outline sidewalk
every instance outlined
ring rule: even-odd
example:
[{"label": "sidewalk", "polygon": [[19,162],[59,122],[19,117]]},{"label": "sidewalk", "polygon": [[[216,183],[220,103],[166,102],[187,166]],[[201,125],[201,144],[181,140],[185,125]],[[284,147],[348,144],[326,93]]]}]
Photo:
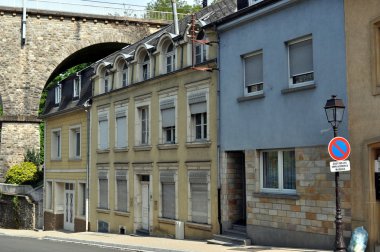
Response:
[{"label": "sidewalk", "polygon": [[51,240],[59,242],[71,242],[111,248],[117,248],[123,251],[137,251],[152,252],[154,251],[167,252],[236,252],[243,251],[250,252],[302,252],[314,252],[318,250],[281,248],[255,246],[244,246],[226,247],[218,245],[208,244],[204,241],[180,240],[171,239],[167,238],[149,237],[126,235],[110,234],[91,232],[70,233],[62,231],[40,231],[24,230],[2,229],[0,227],[0,235],[14,236],[19,237],[25,237],[39,239]]}]

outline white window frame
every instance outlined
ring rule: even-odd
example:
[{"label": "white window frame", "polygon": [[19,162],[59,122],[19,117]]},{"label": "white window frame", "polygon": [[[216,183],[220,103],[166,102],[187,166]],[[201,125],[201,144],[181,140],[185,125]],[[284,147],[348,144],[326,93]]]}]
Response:
[{"label": "white window frame", "polygon": [[[207,61],[208,57],[208,51],[209,49],[207,45],[199,43],[198,42],[195,46],[194,54],[194,58],[195,64],[200,64]],[[200,55],[201,59],[200,62],[197,62],[197,55]],[[200,52],[199,54],[195,53],[197,52],[197,48],[199,48]],[[206,36],[205,36],[201,39],[204,40],[206,39]]]},{"label": "white window frame", "polygon": [[168,100],[174,100],[175,120],[174,131],[173,140],[175,141],[171,142],[167,142],[166,139],[166,133],[165,129],[168,129],[163,127],[162,126],[162,111],[160,107],[159,108],[159,113],[160,117],[159,124],[159,142],[162,144],[176,144],[177,142],[178,126],[177,128],[178,120],[177,122],[178,118],[177,113],[178,113],[177,106],[177,93],[171,93],[168,95],[163,95],[159,97],[159,104],[161,104],[161,102]]},{"label": "white window frame", "polygon": [[[188,98],[187,105],[187,112],[188,118],[187,122],[188,128],[188,137],[187,141],[190,142],[200,142],[209,141],[210,139],[210,119],[209,110],[210,112],[209,105],[209,90],[208,88],[198,87],[200,88],[195,88],[195,91],[189,91],[193,89],[188,89],[187,96],[187,100]],[[196,132],[195,115],[197,114],[191,114],[191,109],[190,111],[191,104],[189,104],[189,97],[194,93],[203,93],[203,91],[206,95],[206,116],[207,124],[206,122],[207,128],[207,134],[206,138],[196,139]]]},{"label": "white window frame", "polygon": [[[98,132],[97,131],[98,139],[97,137],[98,142],[97,147],[98,145],[98,150],[108,150],[109,148],[109,141],[110,137],[109,136],[110,132],[109,127],[110,122],[109,119],[109,112],[108,108],[106,109],[99,109],[98,112]],[[102,148],[101,143],[100,126],[100,122],[99,118],[101,117],[106,117],[107,119],[107,130],[108,128],[107,135],[107,140],[106,147],[104,148]]]},{"label": "white window frame", "polygon": [[314,60],[314,47],[312,46],[313,67],[313,71],[302,73],[303,74],[313,73],[313,80],[299,83],[293,83],[293,78],[290,73],[291,73],[290,68],[290,45],[296,44],[304,41],[311,40],[313,46],[313,39],[312,35],[308,35],[303,37],[286,42],[287,49],[288,63],[288,72],[289,84],[289,88],[293,88],[305,86],[309,85],[313,85],[315,82]]},{"label": "white window frame", "polygon": [[81,89],[81,75],[77,76],[79,77],[74,78],[73,83],[73,96],[74,98],[78,98],[80,97]]},{"label": "white window frame", "polygon": [[124,171],[126,172],[127,194],[127,207],[126,211],[125,211],[118,209],[118,195],[117,178],[117,174],[115,171],[115,210],[121,212],[130,212],[130,207],[129,202],[130,198],[129,181],[129,173],[128,169],[116,168],[116,171]]},{"label": "white window frame", "polygon": [[[249,87],[252,87],[258,85],[262,85],[262,89],[260,90],[255,91],[251,92],[248,92],[248,87],[246,84],[245,74],[246,70],[246,60],[247,58],[256,56],[261,54],[263,58],[263,51],[261,50],[258,51],[254,52],[243,56],[243,81],[244,95],[247,96],[252,96],[262,94],[264,93],[264,80],[263,78],[263,82],[255,83],[250,84]],[[264,58],[262,63],[263,65],[262,67],[264,68]],[[264,73],[263,74],[264,76]]]},{"label": "white window frame", "polygon": [[[86,182],[82,181],[79,181],[77,186],[78,190],[77,191],[78,195],[77,200],[78,198],[77,211],[77,215],[83,217],[85,216],[86,212]],[[82,185],[83,187],[83,194],[82,191]]]},{"label": "white window frame", "polygon": [[[151,115],[152,113],[150,103],[150,97],[142,99],[135,99],[135,145],[138,146],[147,146],[151,144]],[[148,117],[147,130],[148,134],[147,139],[147,143],[142,143],[142,126],[141,109],[143,108],[147,108],[148,110]]]},{"label": "white window frame", "polygon": [[[115,148],[120,149],[127,148],[128,146],[128,107],[126,104],[122,104],[120,105],[116,105],[115,108]],[[126,139],[125,145],[121,146],[118,146],[118,132],[117,119],[121,117],[117,115],[120,113],[121,114],[122,112],[125,116],[126,123],[125,134],[125,141]]]},{"label": "white window frame", "polygon": [[61,100],[62,90],[62,85],[60,82],[55,88],[55,104],[60,104]]},{"label": "white window frame", "polygon": [[[110,203],[110,189],[109,172],[107,168],[107,170],[103,169],[99,169],[97,173],[97,179],[98,191],[97,189],[98,195],[98,201],[97,208],[100,209],[109,210],[110,206],[109,201]],[[100,182],[99,173],[101,172],[106,172],[107,174],[107,208],[101,208],[100,205]]]},{"label": "white window frame", "polygon": [[[142,60],[141,67],[141,81],[143,81],[147,80],[151,78],[150,67],[150,57],[148,53],[147,54],[145,54],[149,57],[147,58],[149,59],[145,60],[146,55]],[[145,79],[144,69],[145,65],[147,69],[146,77]]]},{"label": "white window frame", "polygon": [[[268,150],[264,150],[260,151],[260,188],[261,192],[271,193],[286,194],[296,194],[296,189],[284,189],[283,186],[283,152],[286,151],[295,151],[295,149],[276,149],[272,150],[270,149]],[[263,153],[266,152],[277,152],[278,158],[278,187],[277,189],[273,188],[265,188],[263,187],[264,183],[264,176]],[[297,180],[297,178],[296,177],[295,180],[295,184]],[[294,167],[295,171],[296,173],[296,167]]]},{"label": "white window frame", "polygon": [[[58,129],[52,129],[51,132],[51,160],[61,160],[62,156],[62,133],[61,128],[56,128]],[[59,131],[59,141],[57,144],[56,139],[56,133],[58,133]]]},{"label": "white window frame", "polygon": [[109,74],[105,74],[104,79],[104,93],[108,93],[106,92],[110,91],[109,86],[110,82],[109,84],[110,80],[110,76]]},{"label": "white window frame", "polygon": [[[129,85],[129,84],[128,80],[129,76],[128,72],[129,68],[127,64],[127,62],[125,62],[121,70],[121,87],[125,87]],[[125,75],[125,79],[124,77]]]},{"label": "white window frame", "polygon": [[[69,128],[69,158],[72,159],[79,159],[81,158],[82,150],[81,146],[82,144],[82,138],[81,125],[74,125]],[[76,152],[77,150],[77,133],[79,132],[79,154],[78,156]]]},{"label": "white window frame", "polygon": [[[171,43],[167,46],[166,50],[164,66],[165,64],[165,72],[168,73],[172,72],[176,70],[176,52],[175,54],[176,49],[175,45],[172,43]],[[168,50],[171,45],[173,46],[173,50],[170,52],[168,52]],[[169,65],[167,62],[168,58],[170,58],[171,62],[171,64]],[[170,66],[170,70],[168,72],[168,67]]]}]

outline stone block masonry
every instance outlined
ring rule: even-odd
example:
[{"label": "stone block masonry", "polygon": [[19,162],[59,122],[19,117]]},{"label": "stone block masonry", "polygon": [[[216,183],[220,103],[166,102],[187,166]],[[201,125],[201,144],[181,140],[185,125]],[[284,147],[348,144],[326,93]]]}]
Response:
[{"label": "stone block masonry", "polygon": [[[164,23],[159,21],[130,19],[126,19],[122,17],[87,15],[37,10],[27,10],[26,37],[26,44],[21,47],[21,34],[20,29],[22,14],[20,9],[0,7],[0,24],[2,35],[0,42],[0,104],[3,110],[3,116],[7,120],[0,120],[2,124],[0,156],[0,182],[5,169],[14,164],[22,161],[26,148],[32,147],[39,148],[38,124],[36,119],[42,90],[53,73],[58,74],[55,70],[70,62],[82,63],[87,62],[86,58],[91,52],[84,53],[86,49],[96,45],[105,45],[111,43],[120,43],[124,45],[135,43],[144,37],[159,29]],[[102,46],[97,46],[96,50],[101,50]],[[72,55],[81,55],[76,58]]]}]

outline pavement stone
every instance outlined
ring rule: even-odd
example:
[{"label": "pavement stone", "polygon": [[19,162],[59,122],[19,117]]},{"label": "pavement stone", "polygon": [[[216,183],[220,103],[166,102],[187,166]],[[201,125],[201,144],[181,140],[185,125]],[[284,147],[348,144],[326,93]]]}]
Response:
[{"label": "pavement stone", "polygon": [[68,242],[108,248],[114,248],[122,251],[145,252],[228,252],[309,252],[319,252],[323,250],[284,248],[257,246],[240,246],[226,247],[218,245],[209,244],[205,241],[183,240],[178,240],[174,239],[148,236],[125,235],[91,232],[79,232],[55,231],[44,231],[5,229],[0,229],[0,235],[31,238],[61,242]]}]

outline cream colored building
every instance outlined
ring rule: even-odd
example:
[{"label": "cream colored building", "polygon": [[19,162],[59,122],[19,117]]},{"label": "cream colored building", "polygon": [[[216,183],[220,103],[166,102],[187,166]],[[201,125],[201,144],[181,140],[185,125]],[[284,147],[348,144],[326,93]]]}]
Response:
[{"label": "cream colored building", "polygon": [[[143,232],[151,234],[174,237],[176,232],[184,232],[185,238],[206,238],[219,231],[218,215],[217,110],[217,71],[199,71],[192,69],[192,50],[194,54],[194,66],[211,69],[216,68],[217,45],[209,46],[198,43],[193,46],[186,35],[189,31],[186,25],[190,20],[180,22],[180,35],[175,35],[172,25],[100,61],[96,66],[94,80],[94,94],[91,112],[91,154],[92,160],[90,178],[90,226],[92,231],[119,233],[130,233]],[[197,38],[212,41],[217,39],[213,30],[198,33]],[[235,9],[223,1],[216,6],[227,14]],[[202,15],[212,10],[207,7]]]},{"label": "cream colored building", "polygon": [[71,231],[86,231],[86,202],[87,168],[87,113],[84,106],[87,100],[91,95],[91,82],[90,77],[93,71],[93,68],[87,68],[81,72],[69,77],[48,91],[45,108],[43,113],[40,117],[45,121],[45,165],[44,188],[44,230],[50,230],[63,229]]}]

